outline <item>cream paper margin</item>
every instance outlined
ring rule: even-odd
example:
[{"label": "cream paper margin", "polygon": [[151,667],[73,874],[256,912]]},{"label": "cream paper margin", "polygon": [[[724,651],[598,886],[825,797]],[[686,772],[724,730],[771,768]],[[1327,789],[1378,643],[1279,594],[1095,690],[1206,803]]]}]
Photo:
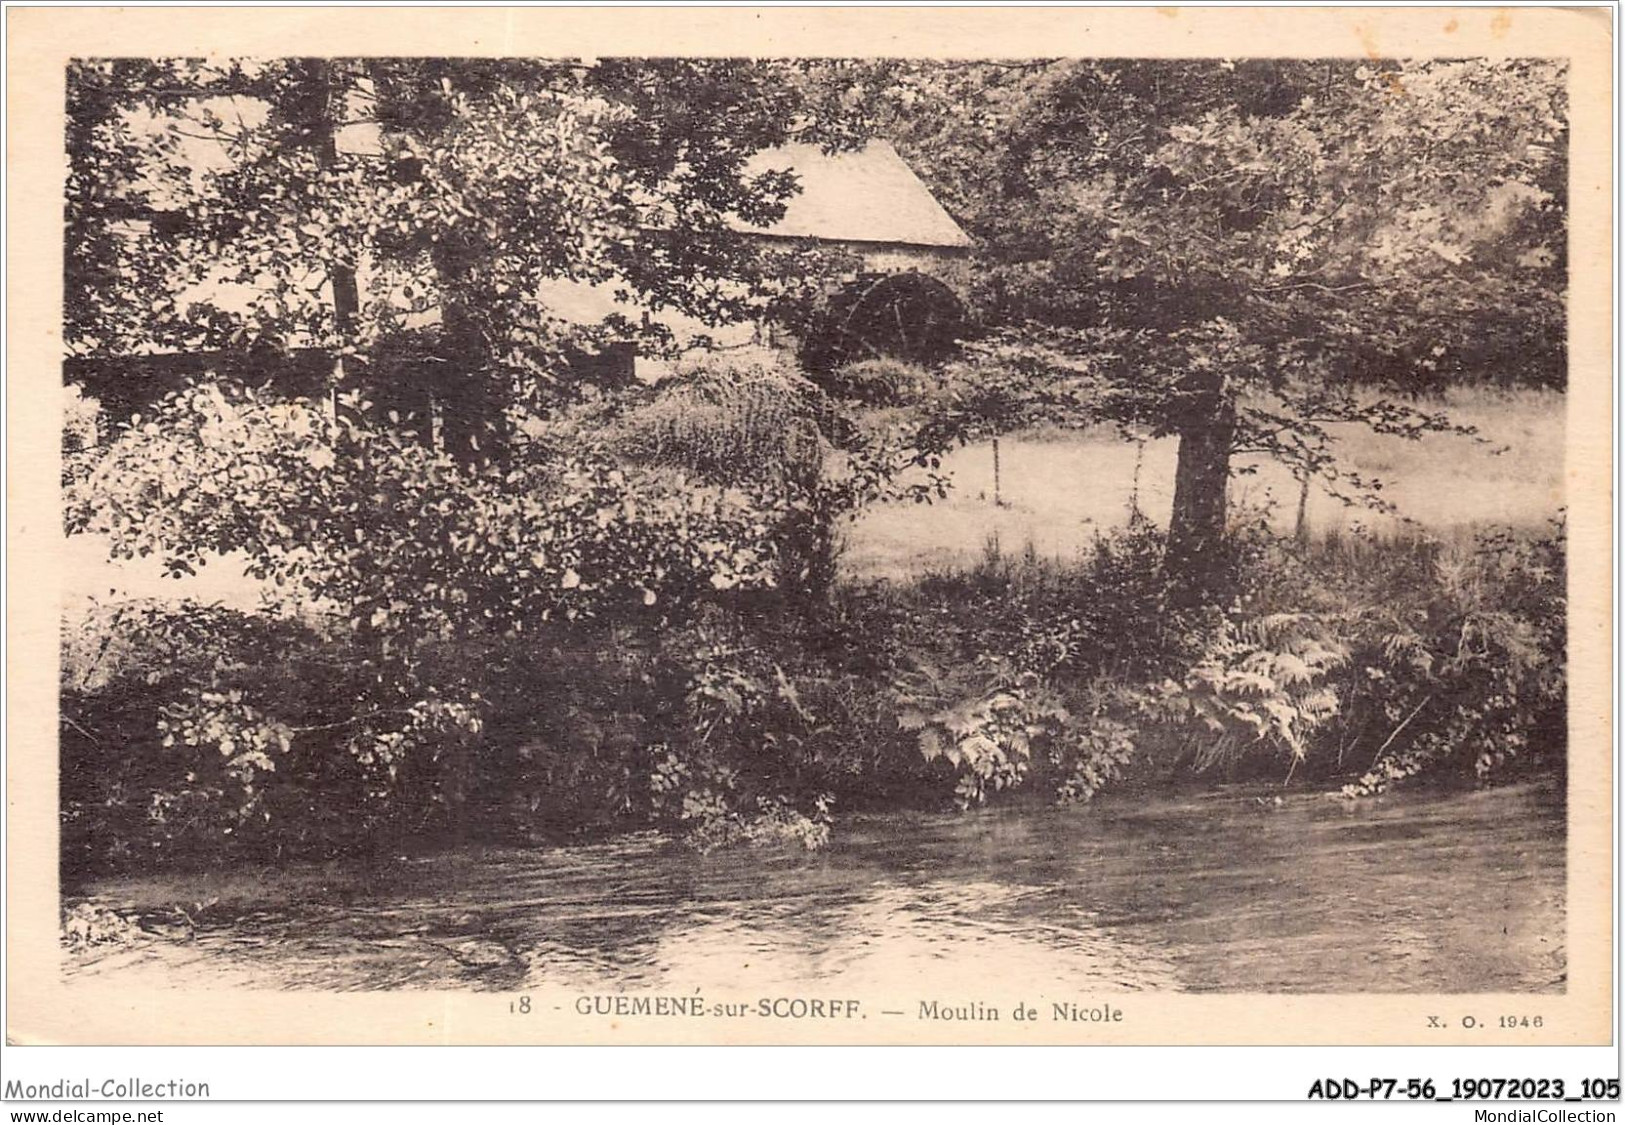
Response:
[{"label": "cream paper margin", "polygon": [[[335,8],[8,9],[7,420],[7,865],[8,1037],[12,1043],[103,1044],[960,1044],[1537,1045],[1609,1043],[1614,959],[1612,940],[1611,524],[1611,10],[1600,8],[679,8],[371,9]],[[82,56],[282,56],[311,54],[589,57],[628,55],[1319,57],[1547,56],[1571,59],[1571,284],[1567,462],[1570,550],[1571,689],[1566,994],[1529,996],[1090,994],[1126,1011],[1119,1024],[851,1022],[580,1017],[571,1011],[574,991],[532,989],[537,1015],[510,1016],[507,994],[136,991],[96,982],[65,984],[59,976],[55,734],[59,601],[53,566],[61,545],[58,483],[64,63]],[[1000,1006],[1077,999],[1063,980],[1035,980],[1022,996],[982,996]],[[917,1005],[901,965],[892,990],[859,997],[867,1010]],[[1492,1026],[1496,1015],[1543,1013],[1543,1028],[1503,1032]],[[1426,1030],[1430,1013],[1449,1020],[1450,1030]]]}]

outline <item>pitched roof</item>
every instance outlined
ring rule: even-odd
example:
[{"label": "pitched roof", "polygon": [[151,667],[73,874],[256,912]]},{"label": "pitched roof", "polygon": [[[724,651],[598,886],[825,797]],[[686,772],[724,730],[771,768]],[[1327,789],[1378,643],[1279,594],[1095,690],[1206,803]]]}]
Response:
[{"label": "pitched roof", "polygon": [[738,223],[736,229],[775,236],[952,248],[969,247],[972,242],[888,141],[874,139],[857,151],[828,154],[815,145],[791,144],[756,154],[747,165],[751,175],[770,170],[789,170],[798,176],[801,191],[788,201],[784,218],[767,228]]},{"label": "pitched roof", "polygon": [[[877,139],[854,151],[831,154],[812,144],[789,144],[757,153],[747,164],[747,174],[756,175],[769,170],[788,170],[797,176],[801,190],[788,201],[785,216],[771,227],[763,228],[735,220],[734,229],[750,233],[840,241],[900,244],[938,248],[968,248],[972,242],[888,141]],[[341,152],[376,156],[382,152],[381,135],[377,125],[347,125],[337,131],[336,142]]]}]

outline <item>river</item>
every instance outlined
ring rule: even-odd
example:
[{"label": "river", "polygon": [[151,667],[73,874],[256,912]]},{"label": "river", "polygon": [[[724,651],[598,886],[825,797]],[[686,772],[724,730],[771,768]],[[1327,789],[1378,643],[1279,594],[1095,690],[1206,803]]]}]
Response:
[{"label": "river", "polygon": [[510,990],[537,986],[627,990],[748,988],[792,993],[838,985],[851,996],[905,979],[921,995],[973,983],[991,993],[1042,979],[1100,991],[1287,992],[1538,992],[1564,989],[1565,813],[1560,786],[1550,782],[1451,794],[1403,793],[1355,803],[1314,795],[1233,790],[1182,798],[1111,794],[1081,808],[1010,808],[963,815],[886,813],[843,818],[820,853],[745,848],[700,855],[649,835],[569,849],[461,848],[356,867],[337,864],[103,881],[72,897],[124,910],[202,903],[179,933],[66,955],[69,979],[181,988]]}]

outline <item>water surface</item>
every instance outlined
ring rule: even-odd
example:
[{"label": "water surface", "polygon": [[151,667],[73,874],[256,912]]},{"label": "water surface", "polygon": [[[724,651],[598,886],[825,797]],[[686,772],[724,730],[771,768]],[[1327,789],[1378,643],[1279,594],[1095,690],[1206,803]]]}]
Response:
[{"label": "water surface", "polygon": [[647,835],[572,849],[463,848],[356,869],[334,864],[287,871],[104,882],[86,896],[111,907],[217,901],[198,913],[194,936],[68,956],[69,977],[155,986],[347,990],[418,988],[509,990],[540,986],[629,991],[746,987],[796,995],[838,984],[850,996],[908,981],[921,996],[973,984],[989,993],[1041,980],[1080,990],[1238,992],[1534,992],[1564,989],[1564,813],[1560,787],[1551,783],[1449,795],[1404,794],[1351,804],[1318,795],[1258,796],[1258,790],[1176,799],[1116,794],[1080,808],[1005,809],[965,815],[891,813],[842,819],[822,853],[748,848],[700,855]]}]

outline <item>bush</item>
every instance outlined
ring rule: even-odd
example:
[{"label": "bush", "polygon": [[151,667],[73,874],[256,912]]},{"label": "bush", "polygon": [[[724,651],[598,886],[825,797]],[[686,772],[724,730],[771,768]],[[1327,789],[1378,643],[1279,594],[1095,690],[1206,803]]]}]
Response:
[{"label": "bush", "polygon": [[325,631],[292,622],[185,604],[135,607],[97,615],[67,633],[61,745],[64,874],[71,881],[100,871],[167,865],[196,866],[242,857],[266,860],[398,847],[420,838],[559,842],[649,825],[708,842],[765,837],[771,824],[816,845],[829,805],[819,786],[823,740],[840,736],[816,723],[781,664],[743,644],[722,645],[724,621],[733,637],[744,637],[744,626],[719,609],[716,624],[659,635],[618,626],[594,632],[560,627],[423,646],[411,664],[382,671],[374,653],[346,627]]},{"label": "bush", "polygon": [[[64,689],[64,830],[74,862],[105,866],[169,857],[194,863],[221,854],[317,853],[388,835],[444,830],[467,804],[480,778],[515,778],[527,744],[493,744],[483,726],[514,692],[560,685],[514,651],[595,649],[618,629],[648,637],[713,605],[777,589],[783,565],[775,535],[796,514],[780,491],[707,484],[668,468],[621,464],[590,444],[570,459],[518,456],[502,465],[456,463],[360,408],[336,419],[310,404],[203,385],[169,398],[144,422],[125,428],[67,488],[67,525],[108,536],[115,557],[154,554],[175,574],[190,573],[214,553],[243,551],[253,576],[270,581],[317,626],[265,615],[235,615],[201,606],[146,607],[69,629]],[[525,767],[553,791],[601,790],[606,763],[537,751]],[[515,680],[498,679],[469,660],[475,653],[493,657],[491,669],[518,670]],[[573,798],[558,803],[581,809],[580,822],[601,820],[591,803]]]},{"label": "bush", "polygon": [[938,382],[926,368],[894,358],[871,358],[843,365],[817,377],[820,385],[836,398],[869,407],[893,407],[917,402],[935,388]]},{"label": "bush", "polygon": [[[718,431],[669,423],[697,403],[718,404],[716,380],[660,391],[646,413],[596,419],[559,456],[544,424],[502,464],[466,464],[426,448],[358,404],[337,420],[314,406],[204,385],[174,396],[102,448],[67,489],[69,528],[107,535],[115,557],[155,554],[173,574],[191,573],[214,553],[239,550],[303,617],[234,614],[198,605],[132,607],[68,628],[63,710],[64,832],[71,863],[87,870],[152,862],[207,862],[226,854],[320,854],[420,834],[465,833],[555,839],[651,822],[683,832],[727,819],[743,832],[762,817],[817,840],[819,755],[828,749],[788,676],[825,674],[785,646],[820,606],[833,579],[836,521],[883,493],[912,457],[905,445],[876,434],[811,458],[791,449],[785,475],[716,481],[733,457],[787,431],[755,416],[786,400],[761,388],[742,393],[752,421],[739,446],[722,448]],[[673,440],[644,458],[615,453],[613,440],[657,431]],[[776,661],[743,657],[764,642]]]},{"label": "bush", "polygon": [[[503,465],[454,463],[361,414],[336,421],[310,406],[196,387],[163,404],[153,422],[126,429],[68,484],[70,526],[109,535],[117,555],[156,553],[174,573],[191,571],[213,551],[244,550],[256,575],[279,584],[300,616],[145,603],[101,610],[65,629],[61,712],[64,873],[390,847],[415,837],[561,840],[650,825],[708,846],[737,841],[822,842],[832,809],[901,802],[973,805],[1025,786],[1080,801],[1121,780],[1185,773],[1343,781],[1360,793],[1418,774],[1485,779],[1564,758],[1564,537],[1485,532],[1471,544],[1349,538],[1310,548],[1251,531],[1236,541],[1239,586],[1233,603],[1188,605],[1164,576],[1164,535],[1140,518],[1068,564],[990,553],[978,567],[902,585],[835,586],[833,562],[838,520],[880,497],[924,494],[935,482],[899,487],[900,471],[924,455],[903,433],[850,428],[843,446],[819,428],[819,462],[773,441],[767,376],[733,401],[706,381],[663,389],[635,411],[557,418]],[[718,480],[749,449],[782,467],[759,482]],[[548,444],[572,425],[572,457]],[[754,403],[735,424],[723,419],[727,404]]]},{"label": "bush", "polygon": [[281,587],[295,606],[337,608],[350,622],[405,651],[428,639],[524,628],[558,618],[664,616],[723,591],[776,586],[777,551],[770,532],[788,511],[788,500],[768,487],[749,490],[697,482],[673,470],[629,467],[592,445],[565,459],[520,454],[502,465],[460,463],[361,409],[335,419],[306,400],[285,402],[205,384],[163,401],[150,421],[125,429],[67,496],[67,529],[107,535],[115,559],[155,554],[172,574],[190,574],[213,554],[243,551],[251,575]]},{"label": "bush", "polygon": [[734,485],[770,482],[806,488],[816,481],[831,443],[824,431],[834,416],[816,387],[796,374],[758,366],[709,368],[656,387],[647,401],[629,408],[611,423],[603,439],[617,454],[639,464],[662,465],[687,470],[710,482]]},{"label": "bush", "polygon": [[1531,537],[1494,529],[1477,535],[1471,550],[1442,550],[1433,563],[1433,581],[1372,611],[1361,624],[1349,697],[1350,729],[1370,743],[1380,740],[1368,769],[1347,789],[1351,794],[1375,792],[1395,781],[1424,773],[1490,778],[1567,760],[1566,600],[1566,540],[1560,522],[1548,534]]},{"label": "bush", "polygon": [[900,728],[912,733],[923,759],[944,766],[952,798],[961,807],[981,803],[1000,791],[1031,783],[1049,786],[1062,800],[1084,800],[1127,773],[1142,753],[1140,731],[1150,698],[1143,689],[1198,659],[1223,621],[1210,610],[1185,608],[1175,598],[1161,569],[1162,535],[1142,519],[1120,532],[1099,538],[1089,554],[1072,564],[1045,563],[1032,554],[1009,560],[993,550],[969,572],[931,575],[903,597],[903,623],[893,647],[900,655],[891,680]]},{"label": "bush", "polygon": [[922,581],[907,632],[908,668],[894,680],[901,726],[915,734],[922,758],[951,766],[958,804],[977,804],[999,791],[1040,780],[1065,800],[1081,799],[1124,777],[1218,772],[1231,779],[1350,779],[1344,791],[1355,796],[1415,775],[1475,781],[1562,762],[1566,747],[1564,549],[1561,525],[1545,537],[1490,530],[1457,547],[1416,539],[1341,541],[1314,548],[1255,536],[1238,546],[1246,588],[1231,606],[1180,609],[1159,578],[1160,534],[1142,524],[1100,541],[1087,560],[1071,565],[991,557],[971,572]]},{"label": "bush", "polygon": [[65,632],[60,745],[64,875],[70,877],[95,870],[180,861],[196,864],[239,853],[264,856],[334,847],[363,837],[371,829],[367,780],[359,759],[332,752],[347,724],[333,721],[365,713],[365,670],[359,655],[295,622],[195,605],[134,604],[94,613]]},{"label": "bush", "polygon": [[1233,773],[1249,763],[1281,758],[1288,762],[1287,778],[1310,757],[1312,738],[1339,712],[1339,698],[1332,676],[1348,662],[1347,647],[1325,623],[1303,614],[1277,614],[1260,617],[1226,618],[1198,661],[1177,678],[1165,681],[1144,693],[1141,706],[1148,722],[1177,736],[1193,770],[1200,772],[1224,766]]}]

